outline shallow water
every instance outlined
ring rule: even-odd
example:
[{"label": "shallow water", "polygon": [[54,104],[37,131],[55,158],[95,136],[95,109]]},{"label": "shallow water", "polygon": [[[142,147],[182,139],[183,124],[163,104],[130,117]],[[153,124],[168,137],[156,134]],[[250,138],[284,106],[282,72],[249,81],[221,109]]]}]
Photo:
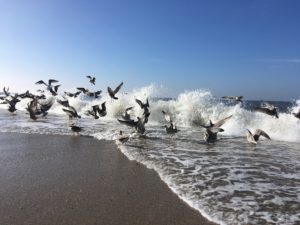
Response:
[{"label": "shallow water", "polygon": [[[157,171],[163,181],[181,198],[211,220],[223,224],[300,224],[300,123],[288,112],[297,110],[300,102],[289,104],[289,108],[282,109],[278,119],[262,114],[254,112],[250,109],[240,104],[227,104],[219,100],[215,100],[209,92],[198,91],[184,93],[176,99],[167,101],[163,100],[150,101],[150,122],[146,125],[147,133],[143,138],[134,134],[130,128],[119,124],[116,120],[127,106],[135,106],[134,115],[141,115],[141,111],[134,101],[134,96],[143,100],[153,93],[152,87],[147,87],[123,96],[117,101],[112,102],[105,95],[102,99],[95,101],[82,97],[76,100],[72,100],[70,104],[75,106],[81,114],[92,105],[107,100],[108,116],[95,120],[86,116],[79,120],[69,121],[59,105],[55,105],[47,117],[32,122],[22,109],[26,103],[21,102],[17,114],[11,114],[1,106],[0,113],[0,124],[2,132],[15,132],[72,135],[68,125],[75,122],[84,127],[83,135],[90,135],[100,139],[114,140],[115,136],[120,128],[126,133],[131,134],[131,139],[124,145],[118,147],[130,160],[136,160]],[[210,119],[216,121],[231,114],[234,116],[222,127],[226,130],[219,136],[219,140],[213,144],[206,144],[203,140],[203,130],[197,124],[206,123]],[[256,147],[248,144],[245,138],[245,128],[253,130],[260,127],[271,136],[272,140],[261,139]],[[172,136],[167,134],[162,126],[164,122],[161,110],[171,111],[181,131]]]}]

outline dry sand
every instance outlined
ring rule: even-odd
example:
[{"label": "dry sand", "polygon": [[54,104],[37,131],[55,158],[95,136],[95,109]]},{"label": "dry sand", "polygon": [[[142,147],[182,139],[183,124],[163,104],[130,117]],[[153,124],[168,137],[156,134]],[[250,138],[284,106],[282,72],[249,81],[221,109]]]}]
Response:
[{"label": "dry sand", "polygon": [[209,222],[198,212],[190,207],[176,196],[160,179],[155,172],[138,163],[128,160],[116,147],[112,142],[98,140],[86,137],[24,134],[12,134],[0,133],[0,224],[5,225],[43,225],[47,224],[56,225],[94,225],[98,224],[109,225],[114,224],[127,225],[187,225],[214,224]]}]

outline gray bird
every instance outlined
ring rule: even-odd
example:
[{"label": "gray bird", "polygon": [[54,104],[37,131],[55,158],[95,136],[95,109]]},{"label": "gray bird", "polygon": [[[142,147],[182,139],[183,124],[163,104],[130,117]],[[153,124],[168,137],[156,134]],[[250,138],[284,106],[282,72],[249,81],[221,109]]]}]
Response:
[{"label": "gray bird", "polygon": [[129,140],[130,136],[128,135],[126,135],[123,133],[124,132],[120,130],[119,134],[116,138],[116,140],[123,144]]},{"label": "gray bird", "polygon": [[81,118],[80,114],[79,116],[76,110],[73,106],[69,106],[68,109],[64,109],[64,107],[62,110],[67,113],[68,117],[69,115],[69,119],[76,118]]},{"label": "gray bird", "polygon": [[117,89],[113,90],[109,87],[107,89],[109,94],[112,99],[116,99],[117,101],[118,97],[115,96],[117,93],[121,88],[123,84],[123,82],[122,82],[115,88]]},{"label": "gray bird", "polygon": [[78,126],[74,124],[70,124],[72,125],[70,126],[72,131],[75,133],[79,134],[79,132],[83,131],[83,127]]},{"label": "gray bird", "polygon": [[225,130],[219,127],[210,127],[212,128],[207,128],[205,133],[204,134],[204,140],[208,143],[214,143],[217,139],[217,135],[219,132],[223,132]]},{"label": "gray bird", "polygon": [[132,107],[128,107],[127,109],[126,107],[124,114],[122,116],[123,119],[126,120],[131,120],[130,111],[134,108]]},{"label": "gray bird", "polygon": [[89,74],[88,76],[86,76],[89,80],[90,83],[94,85],[95,85],[95,82],[96,78],[95,77],[91,77]]},{"label": "gray bird", "polygon": [[243,96],[224,96],[221,98],[228,100],[232,100],[240,102],[242,102]]},{"label": "gray bird", "polygon": [[261,107],[255,107],[255,111],[262,113],[264,113],[271,116],[276,116],[274,117],[279,118],[277,109],[279,109],[273,105],[268,103],[264,103]]},{"label": "gray bird", "polygon": [[175,122],[173,121],[170,114],[164,111],[162,111],[163,114],[166,121],[169,122],[169,126],[165,125],[164,126],[166,130],[167,133],[169,134],[173,134],[178,132]]},{"label": "gray bird", "polygon": [[118,119],[119,122],[128,126],[135,128],[136,132],[140,134],[144,134],[145,132],[145,124],[144,120],[139,117],[137,117],[137,121],[131,120],[122,120]]},{"label": "gray bird", "polygon": [[264,132],[264,131],[260,129],[256,129],[253,135],[250,130],[247,129],[248,132],[246,137],[248,142],[252,144],[257,144],[258,139],[259,141],[260,136],[263,136],[268,139],[271,139],[268,134]]}]

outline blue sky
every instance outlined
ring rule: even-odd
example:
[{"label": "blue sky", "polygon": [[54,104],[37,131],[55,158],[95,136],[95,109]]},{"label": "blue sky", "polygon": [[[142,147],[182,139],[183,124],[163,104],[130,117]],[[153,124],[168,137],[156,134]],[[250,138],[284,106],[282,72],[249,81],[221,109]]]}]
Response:
[{"label": "blue sky", "polygon": [[153,0],[149,1],[106,0],[102,1],[30,0],[0,0],[0,86],[9,86],[13,89],[24,89],[35,87],[33,83],[40,79],[56,78],[62,82],[62,89],[87,85],[85,75],[94,74],[97,78],[97,88],[104,89],[107,85],[115,86],[121,81],[125,82],[124,88],[127,90],[151,84],[161,85],[171,91],[167,94],[173,97],[186,90],[209,89],[217,96],[230,95],[244,95],[246,99],[291,100],[300,97],[299,85],[300,81],[300,0],[244,0],[176,1]]}]

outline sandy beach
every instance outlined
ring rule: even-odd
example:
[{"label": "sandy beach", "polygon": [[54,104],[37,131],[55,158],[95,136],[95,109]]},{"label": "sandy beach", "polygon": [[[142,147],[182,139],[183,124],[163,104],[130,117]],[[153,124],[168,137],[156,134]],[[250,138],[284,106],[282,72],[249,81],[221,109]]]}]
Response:
[{"label": "sandy beach", "polygon": [[113,142],[101,141],[87,137],[5,133],[0,133],[0,178],[1,182],[0,191],[0,225],[6,225],[53,224],[57,225],[84,224],[114,224],[133,225],[137,224],[174,225],[213,224],[205,219],[199,212],[193,209],[181,200],[163,183],[155,172],[136,162],[128,160],[116,147]]}]

